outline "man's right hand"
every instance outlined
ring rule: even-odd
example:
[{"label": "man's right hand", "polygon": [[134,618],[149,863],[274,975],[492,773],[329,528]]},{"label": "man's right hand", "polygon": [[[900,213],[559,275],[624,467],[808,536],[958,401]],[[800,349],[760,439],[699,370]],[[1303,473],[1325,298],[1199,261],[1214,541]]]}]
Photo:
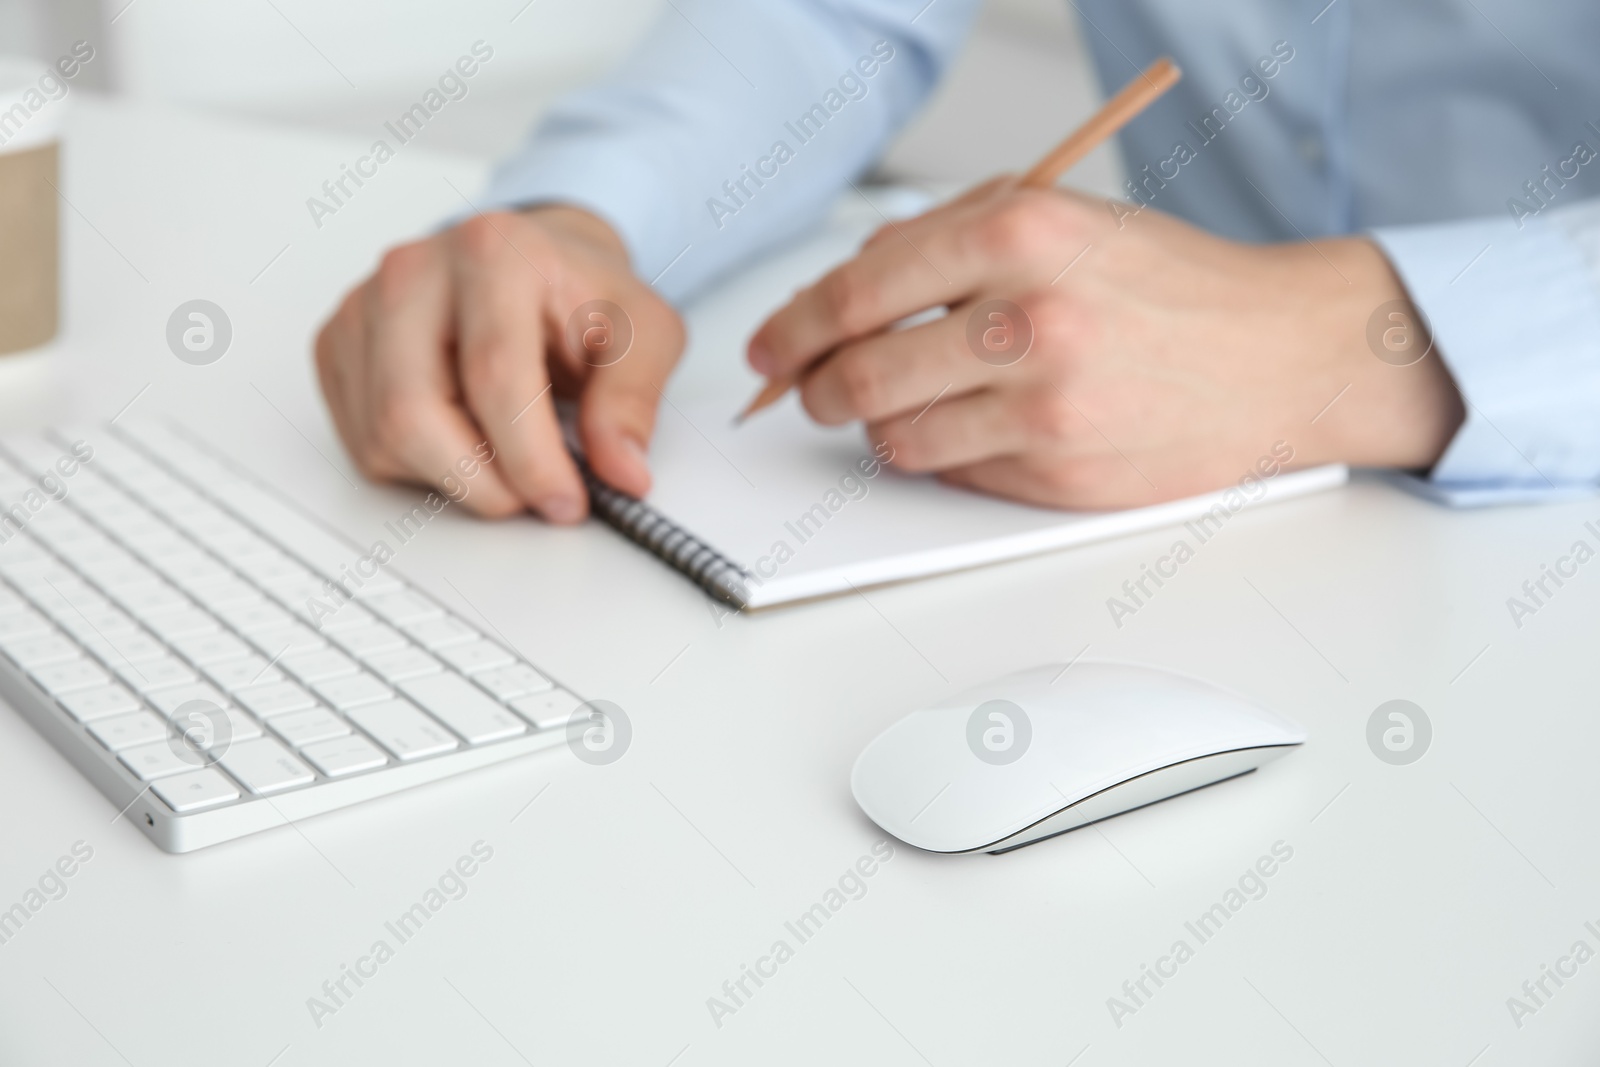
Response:
[{"label": "man's right hand", "polygon": [[[574,523],[586,516],[587,497],[578,471],[564,444],[553,401],[557,395],[579,398],[579,432],[589,463],[599,477],[624,492],[641,496],[651,484],[645,456],[662,388],[684,346],[684,329],[676,312],[632,272],[623,244],[604,221],[577,208],[551,205],[522,212],[481,215],[436,236],[387,251],[377,271],[349,294],[319,334],[315,349],[320,381],[339,432],[360,469],[370,478],[459,487],[463,460],[471,467],[493,447],[493,459],[474,475],[462,503],[480,515],[500,517],[531,508],[553,523]],[[622,322],[609,310],[584,307],[603,300],[622,310]]]}]

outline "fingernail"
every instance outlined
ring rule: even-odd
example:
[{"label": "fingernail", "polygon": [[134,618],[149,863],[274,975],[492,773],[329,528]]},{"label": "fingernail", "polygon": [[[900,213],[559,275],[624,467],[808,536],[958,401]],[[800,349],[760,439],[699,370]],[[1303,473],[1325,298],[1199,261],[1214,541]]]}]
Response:
[{"label": "fingernail", "polygon": [[566,496],[554,496],[543,501],[539,510],[548,521],[559,524],[571,524],[579,521],[583,514],[583,507],[580,501],[574,497]]},{"label": "fingernail", "polygon": [[773,365],[771,351],[761,341],[752,341],[748,347],[747,359],[750,366],[758,372],[764,375],[770,375]]}]

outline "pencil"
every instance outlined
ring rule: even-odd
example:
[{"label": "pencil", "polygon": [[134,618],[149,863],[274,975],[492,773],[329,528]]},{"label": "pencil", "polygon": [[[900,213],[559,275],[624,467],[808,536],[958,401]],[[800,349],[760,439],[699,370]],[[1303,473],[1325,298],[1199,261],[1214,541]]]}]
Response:
[{"label": "pencil", "polygon": [[[1020,186],[1030,188],[1051,188],[1061,176],[1160,97],[1181,78],[1181,71],[1169,57],[1162,57],[1153,63],[1109,100],[1092,116],[1042,157],[1021,179]],[[773,377],[768,381],[735,420],[735,426],[777,401],[799,382],[804,372]]]}]

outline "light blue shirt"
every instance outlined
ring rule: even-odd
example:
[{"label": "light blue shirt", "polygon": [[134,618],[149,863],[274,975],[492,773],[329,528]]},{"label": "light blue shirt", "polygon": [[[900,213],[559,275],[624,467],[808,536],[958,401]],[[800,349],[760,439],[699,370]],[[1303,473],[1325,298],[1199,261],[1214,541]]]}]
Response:
[{"label": "light blue shirt", "polygon": [[[1594,0],[1527,3],[1516,0],[1310,0],[1071,0],[1104,87],[1113,92],[1159,55],[1171,54],[1186,73],[1179,85],[1124,130],[1119,139],[1129,175],[1128,209],[1145,202],[1231,239],[1274,242],[1365,232],[1383,248],[1432,328],[1437,348],[1465,398],[1467,418],[1440,460],[1415,489],[1457,505],[1556,498],[1600,486],[1600,199],[1600,13]],[[643,44],[611,79],[557,103],[520,152],[497,169],[488,197],[498,207],[556,200],[583,206],[609,221],[628,245],[636,270],[670,300],[681,300],[745,260],[806,232],[869,166],[936,85],[969,28],[978,0],[673,0]]]}]

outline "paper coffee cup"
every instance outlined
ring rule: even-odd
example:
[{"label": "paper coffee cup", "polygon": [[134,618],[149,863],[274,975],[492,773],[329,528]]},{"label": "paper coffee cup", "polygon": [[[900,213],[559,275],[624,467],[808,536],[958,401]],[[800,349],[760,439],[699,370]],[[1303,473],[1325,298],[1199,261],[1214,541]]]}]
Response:
[{"label": "paper coffee cup", "polygon": [[52,67],[30,60],[0,57],[0,355],[35,347],[50,341],[57,331],[59,302],[59,138],[68,89],[64,80]]}]

